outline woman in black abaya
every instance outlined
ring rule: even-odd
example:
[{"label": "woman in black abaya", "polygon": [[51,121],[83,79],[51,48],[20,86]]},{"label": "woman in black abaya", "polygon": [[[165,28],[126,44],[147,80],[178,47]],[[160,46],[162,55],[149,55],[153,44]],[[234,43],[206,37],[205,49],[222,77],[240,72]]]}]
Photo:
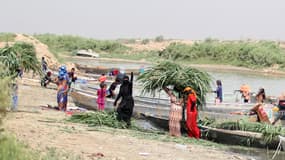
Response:
[{"label": "woman in black abaya", "polygon": [[122,120],[126,122],[129,127],[131,124],[131,118],[133,111],[134,104],[134,100],[132,96],[133,80],[133,72],[131,72],[131,77],[130,81],[128,76],[124,76],[122,84],[118,95],[114,103],[114,106],[116,106],[119,99],[122,98],[122,99],[117,109],[117,113],[118,113],[117,119],[120,121]]}]

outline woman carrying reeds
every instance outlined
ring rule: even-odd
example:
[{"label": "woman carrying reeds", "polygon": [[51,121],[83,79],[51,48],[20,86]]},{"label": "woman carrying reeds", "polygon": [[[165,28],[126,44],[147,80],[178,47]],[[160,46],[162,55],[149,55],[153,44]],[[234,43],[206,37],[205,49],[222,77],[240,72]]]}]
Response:
[{"label": "woman carrying reeds", "polygon": [[182,102],[179,102],[176,97],[169,88],[165,87],[163,87],[164,91],[167,93],[170,98],[171,105],[170,109],[169,118],[169,132],[171,136],[175,136],[177,137],[181,136],[181,129],[180,122],[182,118]]},{"label": "woman carrying reeds", "polygon": [[188,131],[188,135],[189,137],[200,138],[200,131],[197,124],[197,118],[198,114],[197,109],[197,98],[196,93],[192,88],[188,87],[187,86],[184,90],[184,94],[185,92],[187,96],[186,110],[187,108],[187,117],[186,124]]}]

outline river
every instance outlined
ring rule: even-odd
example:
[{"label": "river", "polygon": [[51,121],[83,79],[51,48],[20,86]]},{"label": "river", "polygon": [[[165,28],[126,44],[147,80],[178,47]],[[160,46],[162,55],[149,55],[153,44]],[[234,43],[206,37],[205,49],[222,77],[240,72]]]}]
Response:
[{"label": "river", "polygon": [[[213,91],[215,88],[215,81],[218,79],[222,81],[223,88],[223,92],[225,97],[225,100],[230,99],[232,101],[232,96],[235,90],[239,89],[242,84],[248,84],[251,88],[251,92],[257,92],[260,87],[263,87],[265,90],[267,95],[273,96],[277,96],[281,94],[281,93],[285,91],[285,76],[277,76],[257,74],[250,73],[250,74],[243,72],[222,71],[216,70],[217,71],[209,70],[205,70],[213,77],[213,81],[212,85]],[[84,65],[92,66],[96,67],[99,66],[111,68],[119,68],[122,70],[127,69],[138,69],[142,66],[146,67],[146,68],[150,66],[150,64],[145,64],[141,62],[122,62],[109,60],[105,60],[88,58],[69,58],[66,60],[76,63]],[[227,98],[227,96],[231,97],[231,98]]]}]

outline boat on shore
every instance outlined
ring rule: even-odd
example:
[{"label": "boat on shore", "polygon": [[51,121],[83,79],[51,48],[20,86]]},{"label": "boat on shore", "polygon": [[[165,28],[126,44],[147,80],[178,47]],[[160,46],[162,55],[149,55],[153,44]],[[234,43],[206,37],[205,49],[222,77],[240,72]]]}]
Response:
[{"label": "boat on shore", "polygon": [[[116,68],[112,67],[113,68],[100,66],[92,67],[94,66],[83,65],[75,63],[76,68],[86,73],[99,74],[105,73],[106,74],[110,72],[111,70],[116,69],[120,70],[120,68]],[[132,72],[136,75],[140,74],[139,73],[139,69],[124,69],[124,73],[129,74]]]},{"label": "boat on shore", "polygon": [[[220,143],[247,146],[257,147],[262,148],[276,149],[278,145],[278,139],[274,140],[270,143],[266,143],[262,138],[262,133],[248,132],[246,131],[230,130],[213,128],[205,126],[201,126],[202,134],[202,138]],[[164,130],[168,130],[168,117],[170,106],[168,99],[161,99],[149,97],[134,96],[135,103],[134,112],[134,116],[140,118],[144,118],[148,120],[155,126]],[[242,115],[232,115],[228,112],[238,111],[252,108],[252,104],[247,104],[245,105],[237,103],[229,104],[218,104],[208,103],[203,109],[199,111],[199,115],[202,119],[205,118],[212,118],[218,120],[238,120],[246,117]],[[94,91],[78,89],[73,89],[70,95],[77,106],[91,110],[97,110],[96,95]],[[114,111],[117,107],[113,106],[114,103],[114,99],[107,98],[105,104],[105,109],[110,111]],[[185,128],[182,126],[182,130],[185,132]],[[182,125],[185,126],[183,120]]]},{"label": "boat on shore", "polygon": [[263,137],[262,133],[253,132],[237,130],[231,130],[223,129],[213,128],[206,126],[201,126],[202,134],[202,138],[205,139],[213,141],[219,143],[233,145],[248,146],[252,147],[261,148],[276,149],[278,146],[279,142],[279,138],[278,137],[274,138],[271,142],[266,142]]},{"label": "boat on shore", "polygon": [[[160,118],[164,117],[168,117],[170,109],[170,103],[168,99],[163,99],[148,97],[138,96],[134,96],[135,105],[134,110],[134,114],[138,115],[142,115],[148,117]],[[245,105],[238,104],[234,104],[230,107],[229,104],[221,104],[217,105],[212,103],[209,103],[199,111],[199,116],[203,118],[209,118],[223,120],[238,120],[246,117],[242,115],[234,115],[229,113],[242,110],[249,110],[253,106],[249,104]],[[85,89],[73,89],[70,95],[77,106],[91,110],[97,110],[97,105],[96,101],[97,97],[96,92]],[[105,110],[114,110],[115,108],[113,105],[115,99],[106,98],[105,105]]]}]

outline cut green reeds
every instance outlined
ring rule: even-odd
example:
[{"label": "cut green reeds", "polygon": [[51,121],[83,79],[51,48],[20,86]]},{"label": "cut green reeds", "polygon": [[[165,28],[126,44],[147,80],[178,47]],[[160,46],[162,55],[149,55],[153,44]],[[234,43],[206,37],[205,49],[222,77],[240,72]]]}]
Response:
[{"label": "cut green reeds", "polygon": [[264,142],[269,143],[276,139],[278,135],[285,135],[285,128],[283,128],[280,126],[275,126],[268,124],[261,123],[255,122],[249,122],[245,120],[233,121],[228,121],[220,123],[219,123],[212,121],[209,123],[208,124],[209,120],[206,121],[205,125],[210,127],[223,129],[232,130],[250,131],[251,132],[261,133],[263,136],[263,138]]},{"label": "cut green reeds", "polygon": [[115,112],[103,112],[99,111],[101,112],[95,112],[81,113],[72,115],[72,117],[67,121],[78,123],[88,124],[88,126],[106,126],[116,128],[125,128],[127,127],[126,123],[120,122],[116,119],[117,115],[117,113]]},{"label": "cut green reeds", "polygon": [[198,97],[198,105],[200,105],[204,103],[206,94],[210,89],[211,78],[209,74],[207,73],[191,67],[181,66],[175,63],[169,61],[165,61],[160,63],[159,64],[147,69],[145,72],[138,77],[138,81],[142,84],[143,88],[142,93],[150,93],[154,95],[155,95],[155,92],[160,91],[163,87],[170,86],[174,86],[174,90],[182,94],[184,88],[189,86],[195,90]]}]

